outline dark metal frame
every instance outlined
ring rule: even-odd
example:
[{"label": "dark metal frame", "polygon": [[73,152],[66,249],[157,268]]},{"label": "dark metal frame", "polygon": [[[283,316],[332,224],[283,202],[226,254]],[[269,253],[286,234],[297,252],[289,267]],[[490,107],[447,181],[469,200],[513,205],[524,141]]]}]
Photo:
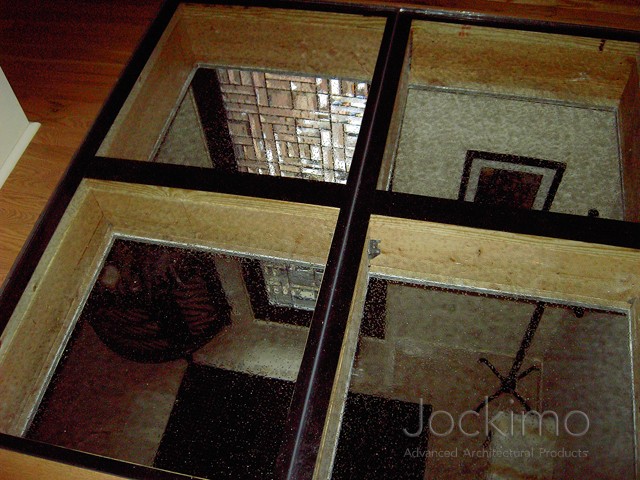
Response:
[{"label": "dark metal frame", "polygon": [[[16,261],[0,294],[0,328],[4,329],[51,237],[82,179],[92,178],[220,192],[337,207],[340,211],[288,418],[288,426],[278,460],[278,478],[309,479],[313,473],[359,267],[365,246],[367,228],[371,214],[422,220],[640,249],[640,224],[546,212],[490,208],[464,202],[375,190],[410,31],[411,19],[419,19],[458,24],[469,24],[502,28],[640,42],[640,32],[443,10],[338,4],[326,0],[230,1],[205,1],[201,3],[234,4],[280,8],[328,11],[388,17],[369,97],[347,184],[343,185],[245,174],[218,172],[200,168],[158,164],[96,157],[98,149],[180,2],[168,0],[138,47],[84,142],[76,154]],[[0,434],[0,447],[81,467],[134,478],[191,478],[185,476]]]}]

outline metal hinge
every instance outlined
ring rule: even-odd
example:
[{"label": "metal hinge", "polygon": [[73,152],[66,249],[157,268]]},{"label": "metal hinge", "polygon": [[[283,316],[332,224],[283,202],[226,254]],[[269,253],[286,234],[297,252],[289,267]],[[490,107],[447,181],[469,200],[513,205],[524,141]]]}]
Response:
[{"label": "metal hinge", "polygon": [[369,242],[367,253],[368,253],[368,257],[370,260],[380,255],[381,251],[379,247],[379,245],[381,241],[372,239]]}]

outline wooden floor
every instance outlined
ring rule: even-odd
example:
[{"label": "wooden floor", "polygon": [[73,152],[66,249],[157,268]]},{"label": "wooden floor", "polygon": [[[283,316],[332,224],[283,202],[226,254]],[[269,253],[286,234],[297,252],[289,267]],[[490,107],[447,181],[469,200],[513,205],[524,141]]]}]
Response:
[{"label": "wooden floor", "polygon": [[76,0],[59,0],[52,2],[29,0],[18,3],[0,0],[0,65],[13,88],[29,120],[39,122],[43,125],[0,191],[0,284],[4,280],[52,192],[79,146],[137,44],[159,9],[162,0],[94,0],[87,2]]}]

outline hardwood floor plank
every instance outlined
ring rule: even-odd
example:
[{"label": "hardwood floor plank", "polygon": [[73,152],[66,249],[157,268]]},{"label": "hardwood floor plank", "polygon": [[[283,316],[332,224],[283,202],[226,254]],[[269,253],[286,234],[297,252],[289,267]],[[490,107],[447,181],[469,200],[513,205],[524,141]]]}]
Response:
[{"label": "hardwood floor plank", "polygon": [[30,121],[38,121],[43,125],[0,191],[0,283],[4,282],[11,267],[51,194],[85,136],[134,49],[160,8],[162,0],[99,0],[88,3],[75,0],[63,0],[43,3],[37,0],[28,0],[18,3],[0,0],[0,64]]}]

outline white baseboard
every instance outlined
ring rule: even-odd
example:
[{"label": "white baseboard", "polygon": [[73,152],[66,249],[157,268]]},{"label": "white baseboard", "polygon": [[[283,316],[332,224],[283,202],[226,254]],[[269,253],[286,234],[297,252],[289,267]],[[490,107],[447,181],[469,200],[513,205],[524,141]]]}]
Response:
[{"label": "white baseboard", "polygon": [[41,124],[36,122],[30,122],[8,155],[0,165],[0,188],[1,188],[22,155],[40,127]]},{"label": "white baseboard", "polygon": [[0,188],[1,188],[40,126],[39,123],[29,122],[4,73],[0,67]]}]

